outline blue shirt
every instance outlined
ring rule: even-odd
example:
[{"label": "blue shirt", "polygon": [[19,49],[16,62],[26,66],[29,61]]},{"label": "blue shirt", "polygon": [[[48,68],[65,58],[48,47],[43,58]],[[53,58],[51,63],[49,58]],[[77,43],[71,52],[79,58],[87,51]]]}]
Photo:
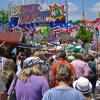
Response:
[{"label": "blue shirt", "polygon": [[86,99],[80,91],[79,93],[79,91],[72,88],[68,88],[62,89],[55,88],[48,90],[44,95],[42,100],[86,100]]}]

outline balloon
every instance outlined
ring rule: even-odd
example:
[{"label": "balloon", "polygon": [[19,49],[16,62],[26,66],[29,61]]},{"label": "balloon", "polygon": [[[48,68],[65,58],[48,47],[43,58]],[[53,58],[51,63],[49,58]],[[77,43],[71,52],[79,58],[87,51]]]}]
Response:
[{"label": "balloon", "polygon": [[38,26],[36,29],[36,32],[39,32],[40,30],[40,28]]}]

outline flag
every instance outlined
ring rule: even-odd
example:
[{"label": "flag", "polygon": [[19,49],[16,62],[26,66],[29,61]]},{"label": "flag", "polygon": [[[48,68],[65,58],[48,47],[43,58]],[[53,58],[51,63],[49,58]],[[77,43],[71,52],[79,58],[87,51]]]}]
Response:
[{"label": "flag", "polygon": [[92,25],[96,28],[98,28],[98,25],[100,25],[100,21],[98,21]]},{"label": "flag", "polygon": [[61,27],[60,26],[56,26],[50,29],[52,29],[52,32],[60,32],[61,31]]}]

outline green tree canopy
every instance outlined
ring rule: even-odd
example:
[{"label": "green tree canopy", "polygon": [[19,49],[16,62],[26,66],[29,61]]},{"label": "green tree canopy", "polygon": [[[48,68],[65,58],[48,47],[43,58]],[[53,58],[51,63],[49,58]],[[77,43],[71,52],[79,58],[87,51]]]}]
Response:
[{"label": "green tree canopy", "polygon": [[82,25],[80,25],[80,29],[76,35],[76,38],[81,40],[85,43],[92,42],[90,41],[94,38],[93,37],[94,32],[90,31],[87,27],[86,29],[86,26]]},{"label": "green tree canopy", "polygon": [[9,14],[8,10],[5,10],[1,9],[0,12],[0,25],[2,23],[3,24],[7,24],[9,21]]}]

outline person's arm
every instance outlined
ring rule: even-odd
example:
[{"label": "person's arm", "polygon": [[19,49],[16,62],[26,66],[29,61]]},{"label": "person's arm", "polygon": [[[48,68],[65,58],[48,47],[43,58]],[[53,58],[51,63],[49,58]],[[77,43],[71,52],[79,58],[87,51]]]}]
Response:
[{"label": "person's arm", "polygon": [[56,73],[56,65],[54,63],[52,66],[52,85],[55,86],[56,82],[56,77],[55,79]]},{"label": "person's arm", "polygon": [[88,63],[85,63],[83,69],[84,73],[83,74],[84,77],[88,77],[89,73],[91,70],[88,65]]},{"label": "person's arm", "polygon": [[9,95],[7,96],[10,96],[14,87],[13,88],[15,80],[16,79],[14,79],[11,84],[7,94]]},{"label": "person's arm", "polygon": [[10,100],[10,96],[9,97],[8,95],[7,100]]},{"label": "person's arm", "polygon": [[6,91],[6,86],[0,73],[0,92],[2,92]]},{"label": "person's arm", "polygon": [[54,78],[56,74],[56,67],[54,63],[52,66],[52,77]]}]

